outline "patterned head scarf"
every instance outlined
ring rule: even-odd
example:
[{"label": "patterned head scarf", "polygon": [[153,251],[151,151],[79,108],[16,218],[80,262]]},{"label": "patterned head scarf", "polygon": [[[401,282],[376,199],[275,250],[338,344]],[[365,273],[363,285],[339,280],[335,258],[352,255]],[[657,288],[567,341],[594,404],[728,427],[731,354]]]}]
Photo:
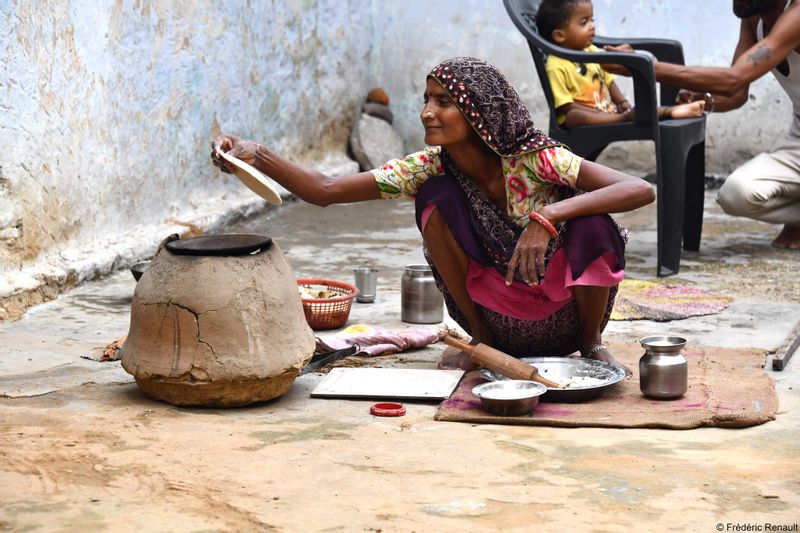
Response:
[{"label": "patterned head scarf", "polygon": [[465,117],[487,146],[500,156],[505,157],[515,156],[562,144],[550,138],[534,127],[533,120],[517,92],[498,69],[484,61],[473,57],[460,57],[447,60],[432,69],[428,77],[436,80],[449,95]]}]

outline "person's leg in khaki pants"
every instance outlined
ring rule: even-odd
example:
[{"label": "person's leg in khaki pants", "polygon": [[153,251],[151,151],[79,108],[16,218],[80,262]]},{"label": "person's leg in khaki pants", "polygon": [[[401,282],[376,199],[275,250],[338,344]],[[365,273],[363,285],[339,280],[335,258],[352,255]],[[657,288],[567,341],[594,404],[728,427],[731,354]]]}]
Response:
[{"label": "person's leg in khaki pants", "polygon": [[727,178],[718,194],[717,201],[726,213],[736,216],[742,216],[771,223],[784,224],[784,228],[772,243],[775,247],[800,249],[800,139],[787,142],[773,152],[760,154],[737,169]]}]

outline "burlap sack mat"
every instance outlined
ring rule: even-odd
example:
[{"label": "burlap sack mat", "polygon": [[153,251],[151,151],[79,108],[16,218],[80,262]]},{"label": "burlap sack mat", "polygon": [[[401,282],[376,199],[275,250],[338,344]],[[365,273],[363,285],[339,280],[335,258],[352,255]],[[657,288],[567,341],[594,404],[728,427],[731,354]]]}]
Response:
[{"label": "burlap sack mat", "polygon": [[644,397],[639,390],[638,361],[645,350],[637,345],[611,345],[610,349],[617,359],[629,366],[634,373],[633,377],[606,389],[601,397],[584,403],[551,403],[541,400],[532,414],[523,416],[496,416],[482,410],[480,400],[470,392],[473,387],[486,381],[477,371],[467,373],[451,397],[440,405],[435,419],[442,421],[570,427],[657,428],[688,429],[704,426],[738,428],[758,425],[774,419],[779,404],[773,381],[762,369],[766,355],[765,351],[749,349],[688,348],[683,352],[689,362],[689,389],[682,398],[675,400],[654,400]]}]

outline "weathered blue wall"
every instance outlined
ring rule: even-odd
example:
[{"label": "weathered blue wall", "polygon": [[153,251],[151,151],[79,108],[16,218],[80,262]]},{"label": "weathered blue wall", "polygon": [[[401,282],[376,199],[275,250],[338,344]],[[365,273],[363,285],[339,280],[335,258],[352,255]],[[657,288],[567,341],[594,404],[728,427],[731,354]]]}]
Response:
[{"label": "weathered blue wall", "polygon": [[[369,87],[382,85],[390,94],[397,127],[410,151],[423,146],[418,116],[426,72],[442,59],[458,55],[480,55],[501,68],[518,89],[541,127],[547,127],[547,110],[526,44],[509,20],[500,0],[227,0],[220,2],[197,0],[0,0],[0,239],[0,318],[14,314],[8,306],[22,307],[54,296],[62,289],[148,255],[163,236],[193,223],[208,228],[228,214],[264,206],[234,178],[222,177],[208,162],[209,142],[219,131],[231,131],[268,143],[291,158],[326,168],[352,168],[343,163],[351,123]],[[728,0],[708,0],[701,11],[678,1],[639,0],[628,2],[595,0],[595,15],[601,35],[670,37],[683,41],[688,62],[721,66],[729,63],[739,30]],[[768,148],[785,133],[791,106],[769,75],[752,87],[752,100],[744,110],[709,118],[707,160],[711,172],[726,172],[757,151]],[[606,163],[643,172],[653,169],[652,150],[646,143],[627,144],[604,155]]]},{"label": "weathered blue wall", "polygon": [[105,272],[148,252],[171,229],[186,230],[167,221],[194,222],[254,198],[233,178],[223,178],[209,162],[210,141],[221,129],[264,140],[293,158],[313,163],[335,153],[343,157],[353,115],[367,91],[372,18],[368,3],[337,0],[226,1],[74,0],[5,0],[0,3],[0,163],[0,315],[4,296],[31,290],[56,292],[59,288]]}]

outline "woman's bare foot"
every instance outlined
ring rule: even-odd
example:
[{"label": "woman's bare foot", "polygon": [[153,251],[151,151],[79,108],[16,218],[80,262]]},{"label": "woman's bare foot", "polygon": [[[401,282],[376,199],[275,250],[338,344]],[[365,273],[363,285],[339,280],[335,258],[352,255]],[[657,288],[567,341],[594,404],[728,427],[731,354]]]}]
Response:
[{"label": "woman's bare foot", "polygon": [[439,369],[461,369],[467,371],[478,367],[472,361],[470,355],[456,348],[448,346],[444,351],[442,357],[437,365]]},{"label": "woman's bare foot", "polygon": [[632,377],[632,371],[625,365],[616,360],[606,347],[603,345],[595,345],[587,350],[581,350],[582,355],[586,353],[591,352],[589,356],[592,359],[605,362],[618,367],[624,370],[627,378]]},{"label": "woman's bare foot", "polygon": [[670,117],[675,119],[682,118],[689,118],[701,116],[703,113],[706,101],[700,100],[688,103],[675,105],[670,108]]},{"label": "woman's bare foot", "polygon": [[771,242],[773,247],[785,249],[800,250],[800,225],[791,225],[787,224],[783,228],[779,235]]}]

